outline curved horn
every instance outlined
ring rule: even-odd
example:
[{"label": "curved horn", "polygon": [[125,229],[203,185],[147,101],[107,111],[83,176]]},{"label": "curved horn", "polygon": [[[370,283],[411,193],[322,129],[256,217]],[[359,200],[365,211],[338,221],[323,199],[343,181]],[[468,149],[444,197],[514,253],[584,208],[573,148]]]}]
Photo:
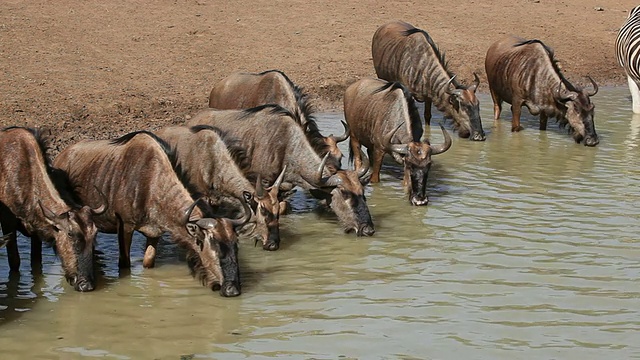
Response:
[{"label": "curved horn", "polygon": [[[449,89],[449,85],[453,82],[456,76],[457,75],[453,75],[447,82],[445,85],[446,92],[451,95],[455,94]],[[455,83],[454,85],[454,91],[455,89]]]},{"label": "curved horn", "polygon": [[449,134],[448,133],[440,123],[440,127],[443,133],[444,139],[444,144],[440,145],[430,145],[430,147],[432,151],[431,155],[435,155],[440,154],[446,151],[450,148],[452,144],[452,140]]},{"label": "curved horn", "polygon": [[97,191],[100,196],[102,200],[102,205],[101,205],[97,208],[90,208],[91,213],[94,215],[100,215],[106,212],[108,203],[107,199],[105,195],[98,187],[94,185],[95,190]]},{"label": "curved horn", "polygon": [[256,196],[258,199],[262,199],[264,196],[264,189],[262,185],[261,175],[259,173],[256,180],[255,192]]},{"label": "curved horn", "polygon": [[284,165],[282,170],[278,177],[272,185],[268,190],[276,189],[277,190],[282,182],[284,178],[285,173],[287,168],[287,165]]},{"label": "curved horn", "polygon": [[587,92],[587,95],[591,97],[592,96],[596,95],[598,91],[598,86],[596,82],[589,76],[586,77],[591,81],[591,82],[594,88],[592,92]]},{"label": "curved horn", "polygon": [[565,102],[571,100],[575,100],[575,94],[566,90],[564,91],[561,90],[562,83],[560,83],[556,92],[556,97],[559,102]]},{"label": "curved horn", "polygon": [[367,156],[362,149],[359,149],[361,156],[361,160],[362,166],[359,170],[358,168],[357,174],[359,179],[365,178],[369,176],[370,164],[369,158]]},{"label": "curved horn", "polygon": [[245,191],[243,193],[245,201],[242,202],[245,215],[242,217],[238,219],[229,219],[230,223],[235,227],[243,225],[247,223],[251,218],[253,214],[249,204],[251,198],[251,194],[249,192]]},{"label": "curved horn", "polygon": [[183,223],[186,224],[188,223],[190,218],[191,214],[199,201],[203,198],[201,197],[200,197],[194,201],[185,211],[183,219]]},{"label": "curved horn", "polygon": [[407,144],[391,144],[391,140],[395,134],[405,123],[403,120],[394,130],[393,130],[386,135],[383,140],[383,144],[385,144],[386,149],[389,151],[406,155],[407,151]]},{"label": "curved horn", "polygon": [[328,158],[330,155],[330,153],[327,153],[322,160],[317,170],[316,180],[316,184],[322,184],[322,177],[324,168]]},{"label": "curved horn", "polygon": [[334,141],[337,143],[347,140],[347,137],[348,139],[350,133],[350,129],[348,125],[345,121],[341,121],[345,130],[342,136],[335,136],[331,135],[328,137],[333,137]]},{"label": "curved horn", "polygon": [[50,220],[53,220],[61,218],[64,213],[60,215],[58,215],[56,214],[44,205],[42,204],[41,200],[38,200],[38,203],[45,217]]},{"label": "curved horn", "polygon": [[480,83],[480,80],[476,72],[473,73],[474,77],[474,81],[473,84],[467,89],[473,92],[475,92]]}]

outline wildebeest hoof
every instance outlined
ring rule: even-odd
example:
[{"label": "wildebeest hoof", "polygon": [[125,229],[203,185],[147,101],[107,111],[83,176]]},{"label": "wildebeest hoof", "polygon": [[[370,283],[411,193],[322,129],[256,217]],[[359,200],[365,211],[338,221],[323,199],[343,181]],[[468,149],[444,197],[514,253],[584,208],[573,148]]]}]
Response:
[{"label": "wildebeest hoof", "polygon": [[512,127],[512,130],[510,131],[514,132],[518,132],[524,130],[524,128],[522,126],[518,125],[519,126]]},{"label": "wildebeest hoof", "polygon": [[279,249],[279,244],[275,242],[271,242],[263,245],[263,250],[271,251],[275,251]]}]

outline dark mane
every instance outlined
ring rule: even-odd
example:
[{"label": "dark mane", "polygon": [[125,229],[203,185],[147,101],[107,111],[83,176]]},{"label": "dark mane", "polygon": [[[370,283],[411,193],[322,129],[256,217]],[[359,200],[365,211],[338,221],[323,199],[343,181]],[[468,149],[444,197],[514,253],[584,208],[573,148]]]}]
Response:
[{"label": "dark mane", "polygon": [[295,119],[294,115],[288,110],[276,104],[265,104],[251,108],[242,110],[242,114],[238,119],[240,120],[245,119],[254,114],[270,108],[270,114],[277,114],[291,117]]},{"label": "dark mane", "polygon": [[[434,41],[426,31],[414,27],[414,28],[404,31],[403,34],[405,36],[409,36],[416,33],[421,33],[425,38],[437,58],[439,62],[445,70],[449,78],[453,77],[455,75],[448,67],[448,62],[445,57],[445,53],[440,51],[439,47],[435,43]],[[459,84],[455,78],[452,82],[456,88],[460,88],[462,84]]]},{"label": "dark mane", "polygon": [[233,137],[228,133],[216,127],[208,125],[196,125],[189,128],[192,133],[197,133],[204,130],[213,131],[218,135],[225,145],[230,155],[238,167],[243,173],[250,168],[250,159],[247,155],[246,149],[243,147],[240,139]]},{"label": "dark mane", "polygon": [[554,70],[558,75],[563,83],[569,91],[577,91],[573,84],[570,83],[564,76],[558,64],[559,62],[554,56],[554,51],[540,40],[536,39],[529,40],[525,40],[517,43],[513,46],[516,47],[533,44],[540,44],[543,48],[547,55],[552,65]]}]

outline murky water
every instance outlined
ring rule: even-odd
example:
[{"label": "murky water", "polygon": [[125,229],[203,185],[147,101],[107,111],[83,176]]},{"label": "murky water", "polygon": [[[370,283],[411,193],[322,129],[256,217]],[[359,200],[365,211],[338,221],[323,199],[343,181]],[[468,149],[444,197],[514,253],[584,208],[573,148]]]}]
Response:
[{"label": "murky water", "polygon": [[[481,96],[483,123],[488,141],[472,142],[455,137],[450,152],[437,156],[429,181],[430,205],[411,208],[402,191],[399,168],[391,162],[383,170],[382,183],[369,187],[368,200],[377,231],[374,237],[363,238],[342,234],[335,218],[320,211],[307,210],[309,203],[298,197],[297,212],[282,219],[282,250],[270,254],[243,241],[240,252],[244,294],[228,300],[206,289],[193,280],[174,245],[164,242],[155,270],[142,270],[142,238],[135,239],[130,274],[120,274],[117,267],[117,242],[114,236],[101,236],[99,247],[102,275],[97,292],[77,294],[64,282],[58,261],[47,248],[42,273],[32,275],[28,262],[28,244],[24,242],[22,275],[9,279],[5,251],[0,257],[0,350],[16,358],[65,358],[98,357],[119,359],[186,358],[255,359],[276,357],[330,359],[342,358],[547,359],[617,359],[640,358],[640,116],[632,116],[627,88],[601,89],[596,100],[596,126],[601,145],[591,149],[574,143],[566,133],[550,123],[548,132],[539,132],[535,118],[524,118],[524,132],[511,134],[508,110],[498,124],[492,122],[492,105],[489,96]],[[342,114],[325,114],[319,122],[330,133]],[[442,141],[441,133],[433,131],[433,142]]]}]

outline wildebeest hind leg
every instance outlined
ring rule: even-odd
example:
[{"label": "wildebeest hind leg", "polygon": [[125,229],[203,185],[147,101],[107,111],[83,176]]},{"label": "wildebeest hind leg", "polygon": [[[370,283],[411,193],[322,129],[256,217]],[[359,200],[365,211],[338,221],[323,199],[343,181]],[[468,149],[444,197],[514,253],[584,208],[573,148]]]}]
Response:
[{"label": "wildebeest hind leg", "polygon": [[156,251],[159,238],[155,238],[147,237],[146,248],[143,260],[143,268],[151,268],[155,266]]},{"label": "wildebeest hind leg", "polygon": [[42,263],[42,241],[39,237],[34,234],[32,234],[31,239],[31,264],[32,268],[40,266]]},{"label": "wildebeest hind leg", "polygon": [[375,150],[375,151],[370,152],[370,157],[372,160],[372,172],[371,183],[376,183],[380,181],[380,172],[384,155],[384,151],[379,150]]},{"label": "wildebeest hind leg", "polygon": [[354,169],[358,169],[362,166],[362,162],[360,150],[361,145],[357,138],[351,134],[350,139],[350,156],[352,160],[353,158]]},{"label": "wildebeest hind leg", "polygon": [[511,131],[514,132],[518,132],[522,130],[523,130],[523,128],[520,124],[521,108],[521,103],[519,102],[514,101],[514,104],[517,104],[511,106],[512,114],[512,127]]},{"label": "wildebeest hind leg", "polygon": [[502,104],[502,100],[497,94],[492,91],[491,90],[491,94],[494,105],[494,121],[495,121],[499,120],[500,114],[501,116]]}]

